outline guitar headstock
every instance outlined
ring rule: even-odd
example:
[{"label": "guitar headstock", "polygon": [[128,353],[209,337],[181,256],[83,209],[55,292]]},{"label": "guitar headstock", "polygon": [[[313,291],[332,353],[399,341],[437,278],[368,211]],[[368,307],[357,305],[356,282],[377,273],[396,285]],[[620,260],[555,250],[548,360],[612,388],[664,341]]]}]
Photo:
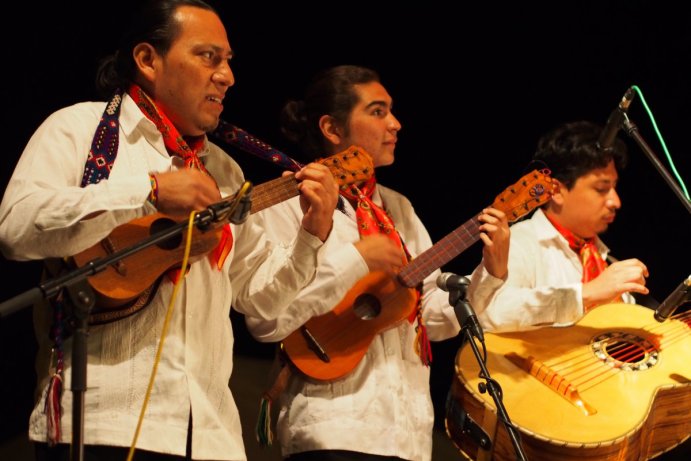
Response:
[{"label": "guitar headstock", "polygon": [[373,175],[374,171],[373,161],[371,155],[361,148],[355,146],[351,146],[346,150],[338,153],[326,158],[316,161],[322,164],[329,168],[340,187],[347,186],[356,183],[366,181]]},{"label": "guitar headstock", "polygon": [[537,207],[547,202],[551,197],[555,186],[550,175],[550,171],[546,169],[541,170],[535,170],[525,175],[517,182],[506,189],[496,197],[492,206],[493,207],[502,211],[506,214],[509,222],[514,222]]}]

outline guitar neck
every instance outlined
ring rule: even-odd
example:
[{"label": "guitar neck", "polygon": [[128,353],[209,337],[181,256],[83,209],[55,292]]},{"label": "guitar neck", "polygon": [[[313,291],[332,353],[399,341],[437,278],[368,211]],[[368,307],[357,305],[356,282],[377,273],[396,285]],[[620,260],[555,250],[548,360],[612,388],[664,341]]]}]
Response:
[{"label": "guitar neck", "polygon": [[252,194],[251,213],[255,213],[293,197],[299,195],[298,182],[292,174],[285,176],[254,186],[251,193]]},{"label": "guitar neck", "polygon": [[398,276],[399,281],[405,286],[410,288],[415,287],[425,279],[430,273],[446,264],[479,240],[479,228],[480,224],[477,215],[462,225],[415,258],[401,270]]}]

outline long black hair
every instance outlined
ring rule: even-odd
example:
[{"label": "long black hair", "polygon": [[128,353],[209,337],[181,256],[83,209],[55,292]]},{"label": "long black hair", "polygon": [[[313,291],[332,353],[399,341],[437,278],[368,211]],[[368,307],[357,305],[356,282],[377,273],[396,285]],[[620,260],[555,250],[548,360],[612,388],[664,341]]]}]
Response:
[{"label": "long black hair", "polygon": [[286,137],[300,146],[304,154],[311,159],[323,157],[327,150],[327,142],[320,130],[319,121],[322,116],[329,115],[333,117],[337,124],[347,128],[351,111],[360,99],[354,88],[354,85],[380,81],[379,75],[373,70],[364,67],[352,65],[342,65],[323,70],[315,76],[307,88],[303,100],[291,100],[284,105],[281,115],[281,130]]}]

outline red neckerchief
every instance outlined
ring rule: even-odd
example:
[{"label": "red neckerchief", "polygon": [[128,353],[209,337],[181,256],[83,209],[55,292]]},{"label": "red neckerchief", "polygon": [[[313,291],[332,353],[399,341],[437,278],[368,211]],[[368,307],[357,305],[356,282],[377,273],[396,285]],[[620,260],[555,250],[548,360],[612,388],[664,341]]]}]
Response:
[{"label": "red neckerchief", "polygon": [[[160,111],[153,100],[136,84],[131,84],[128,93],[146,117],[154,123],[163,137],[166,148],[169,154],[183,158],[186,168],[195,168],[210,175],[197,155],[204,145],[205,136],[183,137],[164,113]],[[230,225],[226,224],[223,229],[219,244],[210,255],[211,263],[220,270],[233,245],[233,238]],[[177,275],[173,274],[172,280],[177,281]]]},{"label": "red neckerchief", "polygon": [[350,189],[343,189],[340,194],[352,202],[356,202],[356,217],[359,233],[361,237],[378,234],[384,234],[394,241],[403,250],[404,246],[390,216],[380,207],[373,202],[372,198],[376,185],[376,178],[372,176],[359,188],[353,185]]},{"label": "red neckerchief", "polygon": [[[404,262],[408,262],[412,258],[395,228],[393,221],[386,211],[373,202],[372,198],[376,185],[376,179],[373,174],[360,188],[353,186],[341,190],[341,195],[351,201],[356,203],[356,218],[359,234],[361,238],[372,235],[383,234],[393,240],[403,252]],[[423,364],[427,366],[431,363],[432,355],[430,344],[422,318],[421,307],[421,291],[417,288],[417,308],[409,318],[410,324],[417,320],[415,349]]]},{"label": "red neckerchief", "polygon": [[567,241],[571,249],[579,255],[583,268],[582,282],[586,283],[597,277],[607,267],[607,263],[602,258],[595,244],[595,238],[584,239],[577,236],[567,229],[559,224],[553,219],[549,215],[545,214],[546,217],[555,228]]}]

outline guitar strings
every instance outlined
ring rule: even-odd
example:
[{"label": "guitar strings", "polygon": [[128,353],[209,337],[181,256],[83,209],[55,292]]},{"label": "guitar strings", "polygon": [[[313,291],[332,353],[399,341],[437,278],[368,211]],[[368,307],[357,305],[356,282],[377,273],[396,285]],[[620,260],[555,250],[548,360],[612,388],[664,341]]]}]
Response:
[{"label": "guitar strings", "polygon": [[550,369],[554,374],[552,380],[558,377],[568,382],[579,390],[584,391],[593,388],[619,373],[634,359],[642,354],[647,355],[657,350],[661,351],[681,341],[690,340],[691,313],[686,312],[672,317],[680,322],[670,322],[650,324],[642,328],[653,335],[645,338],[648,344],[633,344],[619,338],[610,338],[602,341],[602,349],[614,361],[607,362],[595,356],[590,345],[579,348],[569,355],[552,362],[544,362],[544,366]]}]

